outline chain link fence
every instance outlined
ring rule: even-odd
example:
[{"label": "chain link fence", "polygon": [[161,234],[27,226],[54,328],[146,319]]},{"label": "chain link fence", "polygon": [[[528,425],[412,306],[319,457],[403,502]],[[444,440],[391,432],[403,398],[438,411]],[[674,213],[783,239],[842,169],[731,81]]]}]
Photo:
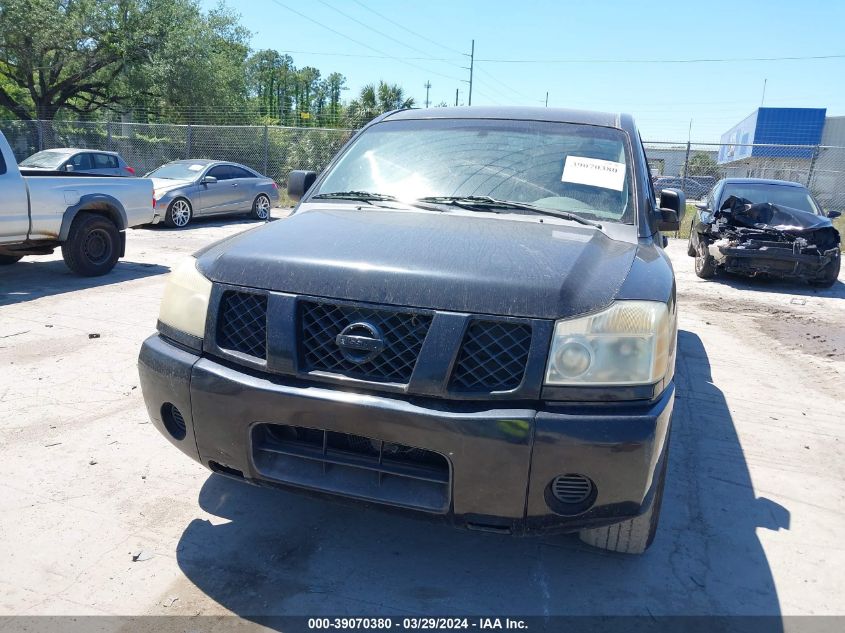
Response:
[{"label": "chain link fence", "polygon": [[845,211],[845,147],[818,145],[803,145],[745,144],[646,142],[646,152],[654,181],[665,187],[682,188],[691,200],[705,198],[717,180],[728,177],[776,179],[797,182],[807,186],[824,209]]},{"label": "chain link fence", "polygon": [[[355,131],[346,129],[263,126],[202,126],[108,122],[28,121],[0,121],[0,130],[4,133],[19,161],[39,150],[60,147],[71,147],[117,151],[141,175],[169,161],[190,158],[203,158],[233,161],[247,165],[283,184],[292,169],[322,170]],[[691,200],[705,198],[717,180],[724,177],[772,178],[799,182],[807,186],[825,209],[845,211],[845,148],[820,145],[754,145],[652,141],[644,144],[653,176],[659,186],[681,188]]]},{"label": "chain link fence", "polygon": [[63,147],[117,151],[138,174],[144,174],[172,160],[199,158],[232,161],[246,165],[284,184],[289,172],[294,169],[321,171],[355,130],[320,128],[298,128],[271,126],[212,126],[102,122],[37,121],[0,121],[0,129],[6,137],[18,161],[40,150]]}]

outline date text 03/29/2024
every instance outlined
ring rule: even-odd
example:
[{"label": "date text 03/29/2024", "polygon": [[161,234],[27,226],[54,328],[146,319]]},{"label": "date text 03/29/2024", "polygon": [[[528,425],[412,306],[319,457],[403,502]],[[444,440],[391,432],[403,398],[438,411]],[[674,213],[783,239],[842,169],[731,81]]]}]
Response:
[{"label": "date text 03/29/2024", "polygon": [[528,626],[524,620],[508,618],[459,618],[437,617],[410,617],[400,618],[380,617],[376,618],[355,617],[351,618],[308,618],[308,629],[316,630],[344,629],[349,630],[374,629],[389,630],[395,628],[401,630],[527,630]]}]

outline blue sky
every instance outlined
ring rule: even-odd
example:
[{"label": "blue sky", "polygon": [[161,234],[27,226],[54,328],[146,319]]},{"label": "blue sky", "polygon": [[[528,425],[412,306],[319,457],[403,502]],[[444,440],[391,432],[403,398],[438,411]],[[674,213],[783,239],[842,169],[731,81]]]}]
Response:
[{"label": "blue sky", "polygon": [[[472,103],[476,105],[542,105],[548,90],[549,106],[632,112],[646,140],[685,140],[692,119],[692,141],[718,141],[720,135],[760,105],[766,79],[765,105],[772,107],[826,107],[829,115],[845,115],[845,58],[683,63],[621,62],[613,60],[665,60],[758,58],[845,55],[845,2],[824,1],[708,2],[543,1],[431,0],[412,2],[401,0],[228,0],[227,4],[241,14],[243,25],[253,32],[253,49],[269,48],[290,52],[297,66],[313,65],[326,75],[335,70],[347,76],[350,99],[363,84],[381,79],[399,84],[423,106],[426,80],[431,82],[431,103],[454,103],[456,87],[462,103],[467,99],[468,57],[470,42],[474,37],[477,57]],[[505,63],[501,60],[539,60],[543,63]],[[213,7],[217,0],[201,0],[204,7]]]}]

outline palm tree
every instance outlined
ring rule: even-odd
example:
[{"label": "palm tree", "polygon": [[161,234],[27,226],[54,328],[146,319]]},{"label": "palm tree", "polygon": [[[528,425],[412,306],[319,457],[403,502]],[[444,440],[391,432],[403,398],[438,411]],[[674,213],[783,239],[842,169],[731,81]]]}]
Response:
[{"label": "palm tree", "polygon": [[352,127],[359,127],[380,114],[398,109],[408,109],[415,105],[414,97],[406,97],[403,88],[397,84],[388,84],[381,80],[376,87],[374,84],[368,84],[362,87],[358,96],[350,102],[347,112]]}]

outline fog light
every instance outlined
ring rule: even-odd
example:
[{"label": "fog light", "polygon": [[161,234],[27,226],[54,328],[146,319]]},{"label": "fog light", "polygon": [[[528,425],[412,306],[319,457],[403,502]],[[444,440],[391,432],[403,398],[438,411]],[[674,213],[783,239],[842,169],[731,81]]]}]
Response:
[{"label": "fog light", "polygon": [[569,379],[576,378],[586,372],[592,363],[592,352],[586,342],[576,339],[572,339],[557,346],[553,359],[554,368],[560,376]]}]

